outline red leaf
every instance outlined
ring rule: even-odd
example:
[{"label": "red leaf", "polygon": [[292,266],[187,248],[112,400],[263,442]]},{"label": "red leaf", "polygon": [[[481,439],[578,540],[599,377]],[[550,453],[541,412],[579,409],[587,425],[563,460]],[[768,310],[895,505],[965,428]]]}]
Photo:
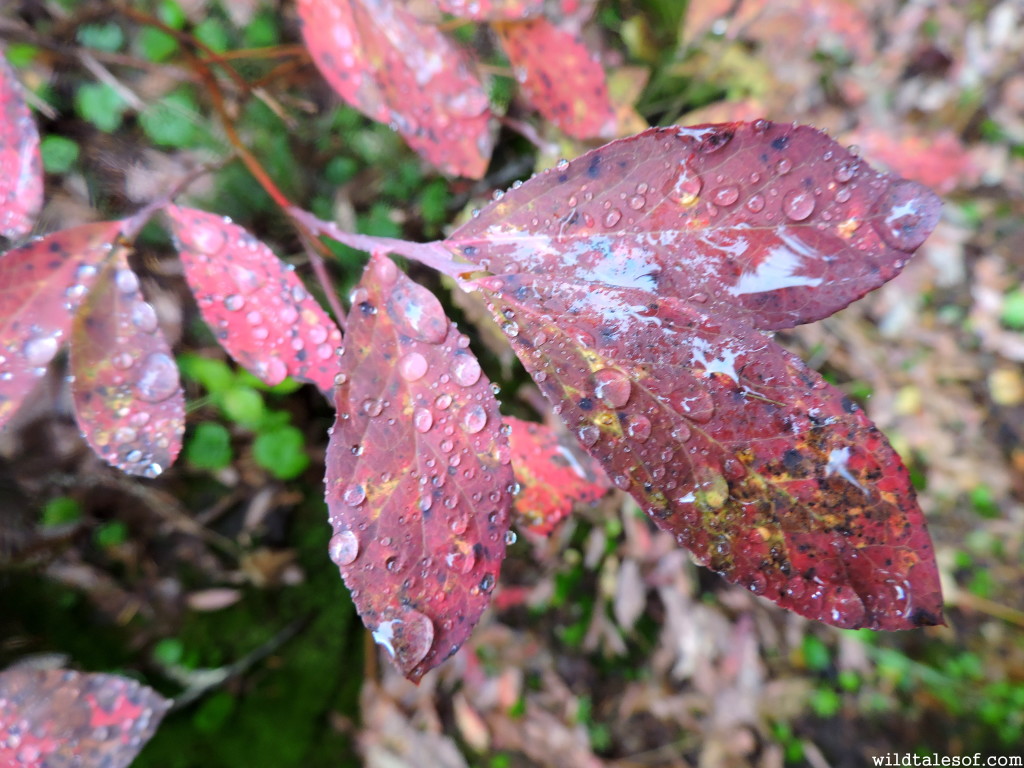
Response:
[{"label": "red leaf", "polygon": [[14,668],[0,673],[0,765],[30,768],[55,768],[59,766],[104,766],[108,768],[125,768],[132,762],[146,742],[151,738],[171,703],[149,688],[129,679],[109,674],[82,674],[70,671]]},{"label": "red leaf", "polygon": [[327,454],[326,492],[334,534],[329,549],[349,588],[363,621],[409,679],[415,681],[460,648],[487,605],[505,552],[513,477],[497,404],[485,375],[431,292],[404,276],[386,256],[374,255],[353,298],[336,398],[337,416]]},{"label": "red leaf", "polygon": [[637,288],[691,301],[711,313],[724,313],[766,330],[789,327],[828,316],[896,275],[938,222],[939,198],[921,185],[878,172],[815,129],[758,121],[691,128],[660,128],[608,144],[506,193],[452,235],[448,247],[492,272],[533,271],[568,281]]},{"label": "red leaf", "polygon": [[527,21],[496,24],[495,29],[527,98],[545,118],[549,119],[570,136],[582,139],[594,137],[614,128],[614,116],[603,68],[579,36],[557,27],[544,17]]},{"label": "red leaf", "polygon": [[485,172],[493,145],[487,96],[477,77],[471,72],[469,59],[436,28],[418,20],[393,0],[300,0],[298,7],[304,39],[316,65],[332,87],[346,101],[376,121],[393,124],[415,151],[448,174],[480,178]]},{"label": "red leaf", "polygon": [[98,264],[107,256],[122,227],[122,222],[115,221],[83,225],[51,234],[9,251],[0,258],[0,428],[5,424],[44,372],[48,363],[55,357],[71,325],[73,313],[95,279]]},{"label": "red leaf", "polygon": [[337,326],[309,294],[291,267],[278,259],[269,248],[242,228],[212,214],[189,208],[169,206],[168,211],[188,282],[204,319],[213,329],[221,344],[234,359],[269,385],[276,385],[289,376],[316,384],[322,391],[330,392],[337,369],[336,350],[342,338]]},{"label": "red leaf", "polygon": [[595,501],[603,496],[611,485],[602,468],[588,455],[581,454],[576,446],[545,425],[520,420],[513,417],[505,417],[505,422],[510,428],[509,441],[515,478],[520,485],[520,491],[513,504],[520,524],[536,534],[548,535],[558,523],[570,514],[575,504]]},{"label": "red leaf", "polygon": [[660,527],[670,532],[702,562],[730,579],[800,614],[838,626],[899,629],[941,622],[941,595],[932,547],[905,468],[881,434],[853,403],[765,335],[719,315],[713,317],[680,300],[637,289],[570,281],[524,273],[473,280],[466,285],[483,290],[495,315],[506,318],[505,328],[521,360],[587,450],[605,467],[615,486],[629,492]]},{"label": "red leaf", "polygon": [[39,147],[39,134],[22,95],[20,83],[0,51],[0,235],[14,239],[29,232],[42,206],[43,194],[43,179]]},{"label": "red leaf", "polygon": [[458,17],[480,21],[516,20],[538,15],[544,10],[545,0],[434,0],[440,10]]},{"label": "red leaf", "polygon": [[85,437],[94,451],[110,464],[129,473],[154,478],[172,464],[181,448],[185,422],[185,405],[177,367],[168,344],[159,327],[153,307],[144,300],[139,290],[139,279],[128,266],[125,249],[119,249],[76,314],[73,326],[70,357],[76,417]]}]

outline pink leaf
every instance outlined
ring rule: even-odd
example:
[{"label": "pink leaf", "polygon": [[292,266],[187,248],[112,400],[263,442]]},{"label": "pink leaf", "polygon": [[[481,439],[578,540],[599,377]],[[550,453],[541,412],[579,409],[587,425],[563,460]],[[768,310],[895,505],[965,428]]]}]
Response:
[{"label": "pink leaf", "polygon": [[39,134],[23,97],[20,84],[0,51],[0,234],[9,238],[16,238],[29,232],[42,206],[43,194],[43,179],[39,147]]},{"label": "pink leaf", "polygon": [[103,766],[107,768],[127,768],[152,736],[171,703],[149,688],[129,679],[109,674],[85,674],[62,670],[43,670],[16,668],[0,672],[0,765],[30,768],[55,768],[59,766]]},{"label": "pink leaf", "polygon": [[440,10],[458,17],[480,21],[518,20],[538,15],[544,10],[545,0],[434,0]]},{"label": "pink leaf", "polygon": [[324,393],[331,390],[337,369],[336,351],[342,336],[336,325],[309,294],[290,266],[279,260],[268,247],[242,228],[212,214],[193,209],[169,206],[167,210],[185,269],[185,275],[205,321],[211,326],[221,344],[233,358],[269,385],[276,385],[289,376],[316,384]]},{"label": "pink leaf", "polygon": [[57,354],[71,326],[73,312],[92,285],[99,264],[109,253],[122,228],[122,222],[112,221],[78,226],[37,239],[4,254],[0,260],[0,426],[6,423]]},{"label": "pink leaf", "polygon": [[711,313],[722,312],[768,331],[824,318],[895,276],[937,223],[941,205],[937,197],[921,185],[877,172],[816,129],[760,122],[656,129],[606,145],[511,190],[454,233],[447,242],[452,251],[494,272],[529,271],[577,282],[636,288],[685,299]]},{"label": "pink leaf", "polygon": [[456,651],[468,636],[489,601],[505,551],[513,477],[497,404],[480,366],[434,296],[400,272],[389,258],[376,254],[354,293],[336,396],[337,416],[327,454],[326,493],[333,530],[329,555],[338,564],[365,624],[407,677],[415,681]]},{"label": "pink leaf", "polygon": [[467,58],[438,29],[415,18],[393,0],[300,0],[298,6],[305,42],[318,68],[339,95],[372,119],[393,125],[414,150],[446,173],[478,178],[484,175],[493,145],[488,99]]},{"label": "pink leaf", "polygon": [[610,102],[604,69],[579,36],[558,27],[543,17],[528,21],[496,24],[495,28],[528,100],[545,117],[553,122],[569,135],[581,139],[590,138],[614,129],[614,111]]},{"label": "pink leaf", "polygon": [[137,276],[128,266],[125,250],[119,249],[100,277],[75,317],[72,333],[70,363],[74,379],[72,387],[76,416],[85,437],[94,451],[110,464],[128,473],[154,478],[173,463],[181,448],[185,422],[185,405],[177,367],[168,344],[159,327],[154,309],[142,297]]}]

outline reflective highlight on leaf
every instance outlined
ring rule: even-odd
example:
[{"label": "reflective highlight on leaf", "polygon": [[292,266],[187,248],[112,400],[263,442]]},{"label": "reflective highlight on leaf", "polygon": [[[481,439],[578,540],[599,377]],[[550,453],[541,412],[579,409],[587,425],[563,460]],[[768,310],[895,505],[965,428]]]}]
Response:
[{"label": "reflective highlight on leaf", "polygon": [[58,232],[32,241],[3,255],[0,259],[0,428],[7,422],[42,375],[63,344],[72,322],[72,315],[92,285],[98,271],[97,265],[108,255],[123,223],[115,221],[83,225]]},{"label": "reflective highlight on leaf", "polygon": [[931,544],[905,468],[882,435],[854,404],[764,334],[681,301],[632,288],[572,284],[525,273],[475,280],[468,287],[482,289],[527,369],[588,452],[602,464],[615,486],[630,493],[661,528],[670,532],[703,563],[754,592],[806,616],[845,628],[899,629],[941,622],[941,595]]},{"label": "reflective highlight on leaf", "polygon": [[353,296],[336,395],[337,418],[327,452],[326,495],[334,531],[329,550],[351,592],[363,621],[409,679],[416,680],[458,650],[488,604],[505,551],[513,479],[507,442],[500,429],[501,419],[490,385],[468,348],[468,342],[444,316],[440,303],[427,289],[409,280],[386,256],[375,254]]},{"label": "reflective highlight on leaf", "polygon": [[610,102],[604,69],[579,36],[558,27],[544,17],[522,22],[496,24],[495,29],[528,100],[542,115],[556,124],[568,135],[583,139],[614,131],[614,112]]},{"label": "reflective highlight on leaf", "polygon": [[127,768],[150,739],[171,703],[149,688],[129,679],[109,674],[83,674],[70,671],[15,668],[0,673],[0,765],[33,768],[54,768],[58,766],[104,766],[108,768]]},{"label": "reflective highlight on leaf", "polygon": [[19,237],[30,232],[42,205],[43,195],[43,180],[38,131],[22,95],[21,86],[0,50],[0,234],[9,238]]},{"label": "reflective highlight on leaf", "polygon": [[316,65],[333,89],[353,106],[376,121],[390,123],[416,152],[446,173],[478,178],[484,175],[493,146],[488,98],[481,84],[471,70],[468,57],[434,27],[415,18],[399,3],[379,0],[299,0],[298,7],[304,39]]},{"label": "reflective highlight on leaf", "polygon": [[611,143],[549,171],[501,197],[448,238],[449,248],[492,272],[537,271],[571,281],[640,289],[687,300],[711,313],[724,313],[766,330],[785,328],[826,317],[897,275],[937,222],[941,205],[937,197],[922,185],[877,172],[816,129],[760,121],[685,128],[660,128]]},{"label": "reflective highlight on leaf", "polygon": [[335,351],[341,340],[341,333],[331,319],[309,294],[291,267],[278,259],[268,247],[242,228],[212,214],[194,209],[171,206],[167,208],[187,279],[205,321],[210,325],[221,344],[234,359],[270,386],[279,384],[288,376],[314,383],[325,393],[331,390],[337,367]]},{"label": "reflective highlight on leaf", "polygon": [[571,444],[546,425],[525,421],[512,417],[505,417],[505,422],[510,429],[509,440],[515,477],[521,488],[513,503],[518,524],[539,535],[548,535],[561,521],[571,514],[575,504],[592,502],[602,497],[610,486],[610,482],[601,467],[588,455],[580,452],[575,440]]},{"label": "reflective highlight on leaf", "polygon": [[125,251],[121,248],[110,261],[75,317],[73,325],[70,360],[73,377],[72,390],[76,417],[86,439],[95,452],[110,464],[128,473],[155,478],[173,463],[181,449],[185,423],[185,405],[178,370],[169,345],[159,327],[154,308],[142,298],[137,277],[128,265]]}]

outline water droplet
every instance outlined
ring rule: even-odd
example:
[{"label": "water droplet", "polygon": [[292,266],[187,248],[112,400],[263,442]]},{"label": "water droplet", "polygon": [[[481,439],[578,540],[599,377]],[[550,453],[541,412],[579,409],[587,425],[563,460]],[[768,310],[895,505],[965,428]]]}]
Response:
[{"label": "water droplet", "polygon": [[307,298],[308,294],[303,286],[296,284],[291,287],[290,294],[293,301],[297,303],[300,303]]},{"label": "water droplet", "polygon": [[857,169],[857,163],[845,162],[837,164],[833,171],[833,176],[835,180],[841,183],[846,183],[852,179]]},{"label": "water droplet", "polygon": [[439,300],[426,288],[408,280],[404,280],[397,283],[390,293],[387,304],[388,314],[396,324],[400,332],[415,339],[434,344],[441,343],[448,333],[448,322]]},{"label": "water droplet", "polygon": [[418,408],[414,410],[413,419],[413,423],[415,430],[421,433],[425,433],[429,431],[433,424],[433,417],[429,410],[422,408]]},{"label": "water droplet", "polygon": [[580,428],[577,433],[579,441],[586,447],[591,447],[596,443],[600,435],[600,430],[596,425],[589,424]]},{"label": "water droplet", "polygon": [[376,276],[382,287],[390,287],[396,280],[398,276],[398,269],[394,262],[389,258],[385,256],[374,259],[374,271]]},{"label": "water droplet", "polygon": [[510,546],[516,543],[518,538],[516,533],[510,529],[511,530],[506,531],[504,539],[506,546]]},{"label": "water droplet", "polygon": [[750,578],[747,586],[752,593],[759,595],[764,593],[767,587],[767,582],[764,576],[759,573],[754,573]]},{"label": "water droplet", "polygon": [[131,321],[133,325],[141,331],[147,333],[152,333],[156,331],[158,326],[158,320],[154,309],[148,302],[140,301],[134,304],[131,311]]},{"label": "water droplet", "polygon": [[269,386],[275,386],[283,382],[287,375],[287,367],[283,361],[277,356],[273,356],[268,359],[259,361],[256,366],[256,375]]},{"label": "water droplet", "polygon": [[611,228],[618,224],[622,216],[621,212],[616,208],[611,208],[605,215],[603,219],[603,225],[607,228]]},{"label": "water droplet", "polygon": [[852,195],[852,190],[848,187],[844,186],[836,190],[835,195],[835,201],[841,204],[849,201]]},{"label": "water droplet", "polygon": [[650,420],[642,414],[639,414],[630,418],[627,429],[629,436],[641,442],[646,441],[650,436],[652,428]]},{"label": "water droplet", "polygon": [[729,185],[718,188],[712,195],[712,199],[716,205],[729,206],[735,203],[739,198],[739,188],[733,185]]},{"label": "water droplet", "polygon": [[563,171],[569,167],[569,161],[564,158],[560,158],[557,162],[555,168],[560,171]]},{"label": "water droplet", "polygon": [[610,408],[621,408],[628,402],[631,392],[631,384],[627,375],[619,369],[609,368],[604,368],[595,372],[594,377],[597,384],[595,390],[595,395]]},{"label": "water droplet", "polygon": [[231,294],[224,299],[224,307],[230,311],[237,311],[243,308],[245,304],[245,298],[239,294]]},{"label": "water droplet", "polygon": [[255,272],[237,263],[232,263],[227,266],[229,276],[230,276],[233,282],[243,295],[250,295],[262,287],[263,282],[260,276]]},{"label": "water droplet", "polygon": [[784,175],[789,173],[792,169],[792,163],[788,158],[780,159],[776,165],[776,170],[779,175]]},{"label": "water droplet", "polygon": [[671,430],[671,436],[674,441],[681,443],[686,442],[691,436],[691,429],[684,423],[679,423]]},{"label": "water droplet", "polygon": [[865,616],[866,610],[863,602],[853,589],[843,584],[835,587],[831,595],[826,594],[826,602],[830,604],[825,614],[828,621],[838,627],[846,629],[853,629],[861,626]]},{"label": "water droplet", "polygon": [[460,354],[454,356],[450,368],[453,377],[455,382],[462,386],[467,387],[471,386],[477,383],[481,377],[482,371],[479,363],[471,354]]},{"label": "water droplet", "polygon": [[792,190],[784,196],[782,206],[784,212],[788,218],[794,221],[802,221],[808,218],[813,212],[815,208],[815,201],[812,193],[801,190]]},{"label": "water droplet", "polygon": [[343,566],[348,565],[355,561],[359,553],[359,542],[355,533],[350,530],[344,530],[331,537],[328,550],[330,559],[338,566]]},{"label": "water droplet", "polygon": [[55,356],[59,348],[59,346],[56,336],[49,335],[47,336],[40,336],[26,341],[22,348],[22,352],[29,365],[34,366],[42,366],[48,364]]},{"label": "water droplet", "polygon": [[765,206],[765,197],[758,193],[752,195],[746,201],[745,206],[750,212],[757,213],[763,210]]},{"label": "water droplet", "polygon": [[477,404],[468,408],[463,419],[463,429],[470,434],[475,434],[480,432],[486,424],[487,420],[487,414],[485,410],[481,405]]},{"label": "water droplet", "polygon": [[125,461],[129,463],[137,463],[143,459],[143,454],[141,450],[136,449],[129,452],[125,457]]},{"label": "water droplet", "polygon": [[453,401],[452,395],[446,394],[442,394],[437,397],[435,401],[435,405],[439,410],[443,411],[450,407]]},{"label": "water droplet", "polygon": [[638,194],[631,197],[628,202],[629,207],[633,210],[640,211],[646,206],[646,198],[642,194]]},{"label": "water droplet", "polygon": [[427,655],[433,644],[435,632],[433,622],[425,615],[411,608],[403,608],[398,611],[384,609],[378,615],[379,622],[372,632],[375,641],[386,649],[405,674],[411,672]]},{"label": "water droplet", "polygon": [[378,398],[369,398],[363,401],[362,408],[364,413],[372,417],[378,416],[382,413],[384,406],[383,401]]},{"label": "water droplet", "polygon": [[897,181],[891,185],[877,207],[878,215],[872,217],[871,221],[876,231],[884,242],[891,247],[906,252],[912,252],[920,246],[938,223],[942,204],[932,192],[917,182],[909,181]]},{"label": "water droplet", "polygon": [[612,480],[613,484],[616,487],[622,490],[628,490],[631,484],[630,479],[624,475],[619,474],[614,476]]},{"label": "water droplet", "polygon": [[742,463],[735,458],[727,458],[723,464],[723,474],[727,479],[735,481],[743,478],[746,474],[746,469]]},{"label": "water droplet", "polygon": [[363,503],[366,498],[365,488],[359,484],[353,484],[347,488],[343,496],[343,500],[347,505],[355,507]]},{"label": "water droplet", "polygon": [[151,479],[158,477],[163,471],[163,467],[159,464],[154,462],[146,466],[142,473],[144,477]]},{"label": "water droplet", "polygon": [[399,360],[398,367],[399,375],[405,380],[410,382],[417,381],[425,375],[428,369],[428,364],[426,358],[418,352],[414,351],[406,354]]},{"label": "water droplet", "polygon": [[519,332],[519,327],[517,323],[513,322],[507,322],[502,325],[502,329],[504,333],[510,337],[514,338],[518,336]]},{"label": "water droplet", "polygon": [[481,579],[479,586],[480,592],[488,593],[495,587],[495,579],[492,573],[486,573]]},{"label": "water droplet", "polygon": [[136,274],[131,269],[118,269],[115,275],[115,282],[119,291],[126,294],[131,294],[137,292],[139,288],[139,282]]},{"label": "water droplet", "polygon": [[177,367],[173,359],[168,355],[162,352],[153,352],[148,355],[142,363],[138,377],[135,383],[135,389],[140,399],[153,403],[162,402],[176,393],[179,389],[179,375]]}]

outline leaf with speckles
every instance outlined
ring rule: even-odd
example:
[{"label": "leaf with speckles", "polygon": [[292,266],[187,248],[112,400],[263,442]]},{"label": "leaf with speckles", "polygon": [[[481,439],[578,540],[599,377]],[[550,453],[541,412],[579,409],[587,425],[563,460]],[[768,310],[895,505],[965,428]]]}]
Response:
[{"label": "leaf with speckles", "polygon": [[548,536],[559,522],[571,514],[574,505],[596,501],[607,492],[610,482],[603,470],[589,455],[581,453],[574,440],[561,436],[544,424],[523,421],[513,417],[505,417],[505,423],[510,427],[509,440],[515,477],[521,488],[514,501],[514,510],[519,525],[536,534]]},{"label": "leaf with speckles", "polygon": [[614,111],[610,101],[604,69],[579,36],[557,26],[544,17],[521,22],[497,23],[494,27],[529,102],[545,117],[574,138],[585,139],[614,131]]},{"label": "leaf with speckles", "polygon": [[937,197],[923,185],[878,172],[822,133],[810,127],[774,124],[762,121],[683,128],[657,128],[609,144],[544,173],[487,206],[446,241],[452,251],[493,272],[533,271],[572,282],[636,288],[688,301],[713,314],[722,313],[768,331],[825,318],[895,276],[936,225],[941,205]]},{"label": "leaf with speckles", "polygon": [[602,464],[615,486],[630,493],[660,528],[670,532],[702,562],[731,580],[800,614],[845,628],[901,629],[941,622],[941,595],[932,547],[905,468],[879,431],[855,405],[762,332],[688,302],[638,289],[524,272],[465,281],[466,289],[482,291],[528,371],[588,452]]},{"label": "leaf with speckles", "polygon": [[546,0],[435,0],[436,6],[441,10],[457,17],[481,21],[514,20],[540,15],[544,10]]},{"label": "leaf with speckles", "polygon": [[154,308],[142,297],[137,276],[128,266],[125,249],[118,249],[75,316],[71,338],[70,369],[74,377],[72,391],[76,417],[86,439],[95,452],[110,464],[128,473],[155,478],[174,462],[181,448],[185,424],[185,407],[178,369],[169,345],[160,329]]},{"label": "leaf with speckles", "polygon": [[83,225],[48,235],[9,251],[0,258],[0,428],[7,422],[37,382],[59,350],[71,326],[73,312],[91,287],[97,273],[97,267],[108,255],[122,228],[122,222],[115,221]]},{"label": "leaf with speckles", "polygon": [[479,178],[485,173],[493,145],[488,96],[471,68],[469,58],[436,28],[413,17],[402,4],[388,0],[299,0],[298,7],[304,39],[314,61],[329,84],[346,101],[374,120],[392,124],[414,150],[447,174]]},{"label": "leaf with speckles", "polygon": [[401,273],[388,257],[376,254],[353,294],[336,395],[337,418],[327,451],[326,494],[333,533],[329,556],[338,564],[364,622],[406,676],[415,681],[452,654],[463,644],[489,601],[505,551],[513,480],[509,451],[495,397],[464,336],[458,333],[433,294]]},{"label": "leaf with speckles", "polygon": [[290,266],[278,259],[268,247],[242,228],[218,216],[194,209],[168,206],[168,212],[187,279],[204,319],[211,327],[222,345],[234,359],[269,385],[276,385],[289,376],[316,384],[324,392],[331,391],[337,368],[336,350],[341,341],[341,333],[332,320],[310,295]]},{"label": "leaf with speckles", "polygon": [[28,768],[57,768],[61,766],[104,766],[108,768],[127,768],[152,736],[170,705],[169,701],[152,690],[131,679],[109,674],[85,674],[71,671],[12,668],[0,673],[0,765]]},{"label": "leaf with speckles", "polygon": [[43,178],[39,147],[40,143],[38,131],[22,95],[21,86],[0,49],[0,136],[0,234],[9,238],[19,237],[29,232],[42,206],[43,194]]}]

